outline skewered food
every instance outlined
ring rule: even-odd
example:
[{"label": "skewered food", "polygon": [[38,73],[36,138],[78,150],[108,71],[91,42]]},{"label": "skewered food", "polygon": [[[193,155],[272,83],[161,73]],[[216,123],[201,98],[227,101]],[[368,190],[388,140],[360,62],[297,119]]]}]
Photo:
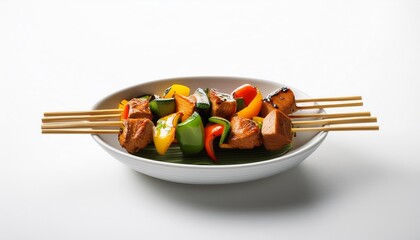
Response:
[{"label": "skewered food", "polygon": [[127,102],[128,107],[129,105],[128,118],[147,118],[151,120],[153,119],[153,116],[149,106],[149,102],[147,99],[143,98],[134,98]]},{"label": "skewered food", "polygon": [[251,149],[255,147],[260,146],[262,142],[260,130],[256,122],[250,119],[236,116],[231,119],[230,125],[231,129],[230,136],[228,140],[228,147],[230,148],[247,149]]},{"label": "skewered food", "polygon": [[155,147],[157,151],[160,155],[164,155],[168,149],[175,138],[175,132],[179,119],[182,115],[182,113],[178,112],[166,116],[159,119],[155,127],[153,127],[153,139]]},{"label": "skewered food", "polygon": [[220,92],[215,89],[210,89],[209,94],[209,99],[211,103],[211,116],[217,116],[225,118],[230,118],[236,111],[236,102],[232,96],[228,94]]},{"label": "skewered food", "polygon": [[286,87],[282,87],[269,94],[268,95],[268,96],[264,98],[260,112],[260,116],[262,117],[266,117],[271,111],[278,110],[288,115],[293,113],[298,110],[296,103],[294,94],[292,90]]},{"label": "skewered food", "polygon": [[194,154],[200,152],[204,147],[204,129],[201,117],[196,111],[191,116],[184,121],[180,123],[176,126],[176,132],[175,132],[178,143],[183,154],[188,155]]},{"label": "skewered food", "polygon": [[[86,122],[74,122],[46,124],[42,126],[44,133],[118,133],[119,144],[130,153],[136,153],[144,148],[153,141],[157,152],[162,155],[166,153],[171,144],[175,142],[179,145],[183,154],[188,155],[195,154],[205,149],[208,155],[212,160],[216,160],[213,144],[215,139],[220,137],[218,144],[219,148],[252,149],[263,145],[266,150],[275,151],[290,145],[293,139],[293,133],[300,131],[360,130],[378,130],[375,126],[368,126],[352,128],[346,127],[307,127],[295,128],[293,126],[318,125],[367,122],[376,122],[376,118],[360,118],[329,120],[291,121],[290,117],[322,117],[329,118],[359,116],[366,116],[366,113],[346,114],[313,114],[289,115],[297,110],[328,107],[360,106],[362,103],[352,103],[323,105],[297,106],[295,102],[305,102],[314,101],[314,99],[304,99],[296,100],[292,90],[285,88],[280,88],[269,94],[264,98],[257,87],[246,84],[239,87],[229,94],[212,89],[205,91],[200,87],[191,95],[188,87],[174,83],[171,87],[167,88],[162,99],[157,95],[146,95],[146,97],[134,98],[128,101],[122,100],[118,109],[71,113],[76,115],[87,114],[100,114],[96,116],[87,116],[83,117],[71,116],[63,116],[67,113],[46,113],[45,116],[58,116],[54,117],[47,117],[44,121],[93,120]],[[336,101],[359,100],[361,97],[344,97],[342,98],[325,98],[316,100],[323,101]],[[84,129],[82,127],[110,127],[119,126],[121,130],[103,129]],[[95,121],[115,117],[121,118],[122,121]],[[66,129],[64,128],[82,128],[82,129]],[[203,122],[209,122],[205,127]]]},{"label": "skewered food", "polygon": [[129,153],[134,153],[146,147],[150,143],[152,142],[153,138],[153,122],[148,118],[129,118],[123,120],[123,126],[119,134],[118,138],[121,146],[125,148]]},{"label": "skewered food", "polygon": [[280,149],[284,146],[292,142],[293,135],[291,130],[292,128],[292,123],[290,119],[282,112],[278,110],[272,111],[264,118],[261,131],[264,147],[268,150],[276,150]]}]

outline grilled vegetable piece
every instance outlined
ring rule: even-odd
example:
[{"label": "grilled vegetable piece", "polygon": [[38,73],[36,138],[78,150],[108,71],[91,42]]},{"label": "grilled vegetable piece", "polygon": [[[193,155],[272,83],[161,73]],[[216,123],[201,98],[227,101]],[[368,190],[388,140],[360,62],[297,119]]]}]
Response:
[{"label": "grilled vegetable piece", "polygon": [[153,128],[153,140],[157,151],[160,155],[164,155],[175,138],[175,132],[176,126],[178,123],[178,121],[182,114],[178,112],[179,113],[174,113],[159,119],[157,122],[157,126]]},{"label": "grilled vegetable piece", "polygon": [[135,153],[140,150],[144,148],[152,141],[153,137],[153,123],[150,119],[146,118],[130,118],[123,120],[123,127],[120,132],[118,137],[121,146],[126,149],[130,153]]},{"label": "grilled vegetable piece", "polygon": [[248,106],[241,110],[242,111],[237,112],[237,116],[238,116],[251,119],[253,117],[258,115],[260,111],[262,104],[262,96],[259,90],[257,88],[257,93],[253,100],[252,100]]},{"label": "grilled vegetable piece", "polygon": [[124,99],[122,100],[121,101],[119,104],[118,108],[120,109],[124,109],[125,106],[128,102],[128,100]]},{"label": "grilled vegetable piece", "polygon": [[259,128],[256,122],[250,119],[237,116],[232,117],[230,124],[231,126],[231,131],[230,136],[228,140],[228,146],[231,148],[247,149],[251,149],[262,144],[262,141]]},{"label": "grilled vegetable piece", "polygon": [[195,111],[190,117],[176,126],[176,138],[179,144],[181,150],[185,155],[189,155],[197,153],[203,150],[204,146],[204,129],[202,121],[200,115]]},{"label": "grilled vegetable piece", "polygon": [[219,144],[219,145],[223,144],[228,137],[230,132],[230,122],[226,119],[220,117],[214,116],[209,118],[209,122],[213,123],[220,124],[223,126],[223,132],[220,139]]},{"label": "grilled vegetable piece", "polygon": [[128,118],[147,118],[151,120],[153,119],[153,116],[150,109],[149,105],[149,101],[145,99],[141,98],[134,98],[127,102],[128,106],[129,104],[129,109]]},{"label": "grilled vegetable piece", "polygon": [[173,113],[176,111],[176,106],[174,98],[158,98],[160,99],[155,99],[153,100],[149,103],[151,111],[155,117],[155,119],[158,119]]},{"label": "grilled vegetable piece", "polygon": [[255,97],[257,94],[257,88],[249,84],[244,84],[235,89],[232,93],[232,95],[235,99],[239,98],[243,98],[244,100],[245,106],[248,106]]},{"label": "grilled vegetable piece", "polygon": [[205,149],[208,156],[214,161],[218,160],[217,159],[215,155],[214,150],[213,142],[216,137],[222,136],[222,135],[224,132],[225,127],[221,124],[210,124],[206,126],[204,130],[205,138],[204,145],[205,143]]},{"label": "grilled vegetable piece", "polygon": [[253,121],[257,123],[257,124],[260,129],[261,130],[264,118],[256,116],[252,118]]},{"label": "grilled vegetable piece", "polygon": [[296,107],[294,92],[293,94],[292,90],[286,87],[282,87],[271,93],[265,98],[264,98],[262,106],[260,112],[260,116],[263,117],[267,116],[267,114],[274,110],[278,110],[288,115],[298,110],[297,105]]},{"label": "grilled vegetable piece", "polygon": [[269,113],[264,119],[261,131],[263,140],[264,147],[268,150],[278,150],[292,142],[293,135],[291,131],[292,125],[291,119],[282,112],[278,110],[274,110]]},{"label": "grilled vegetable piece", "polygon": [[127,103],[124,107],[120,117],[120,120],[123,120],[128,118],[129,114],[130,107]]},{"label": "grilled vegetable piece", "polygon": [[165,90],[163,98],[172,98],[175,96],[175,92],[176,93],[183,96],[189,96],[190,94],[190,89],[186,86],[178,84],[173,84],[173,85]]},{"label": "grilled vegetable piece", "polygon": [[195,103],[191,98],[175,93],[174,99],[175,99],[176,108],[176,112],[181,112],[183,115],[181,121],[185,121],[187,119],[192,115],[194,111]]},{"label": "grilled vegetable piece", "polygon": [[192,96],[194,97],[196,105],[196,109],[199,110],[205,110],[210,109],[210,102],[208,97],[205,91],[201,88],[197,88],[197,89],[193,95]]},{"label": "grilled vegetable piece", "polygon": [[230,118],[236,111],[236,102],[231,95],[219,92],[218,91],[214,89],[210,89],[209,93],[209,97],[211,104],[211,116],[217,116],[225,118]]}]

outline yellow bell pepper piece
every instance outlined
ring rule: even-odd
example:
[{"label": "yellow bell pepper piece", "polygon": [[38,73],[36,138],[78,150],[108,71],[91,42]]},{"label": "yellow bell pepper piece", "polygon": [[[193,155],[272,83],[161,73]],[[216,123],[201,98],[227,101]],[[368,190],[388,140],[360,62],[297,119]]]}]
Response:
[{"label": "yellow bell pepper piece", "polygon": [[262,124],[264,119],[264,118],[256,116],[255,116],[251,119],[254,121],[260,124]]},{"label": "yellow bell pepper piece", "polygon": [[120,109],[124,109],[125,105],[129,102],[127,101],[129,100],[123,99],[119,104],[118,108]]},{"label": "yellow bell pepper piece", "polygon": [[238,112],[237,111],[237,116],[238,116],[250,119],[253,117],[258,115],[262,106],[262,102],[263,98],[261,93],[257,88],[257,94],[247,107]]},{"label": "yellow bell pepper piece", "polygon": [[175,130],[178,123],[179,118],[182,116],[182,113],[177,112],[166,116],[159,119],[153,131],[153,140],[157,151],[160,155],[164,155],[175,138]]},{"label": "yellow bell pepper piece", "polygon": [[175,93],[186,97],[190,95],[190,88],[189,88],[186,86],[178,84],[173,84],[172,86],[166,89],[164,94],[163,98],[173,98]]},{"label": "yellow bell pepper piece", "polygon": [[252,119],[253,121],[257,123],[259,128],[261,129],[262,127],[263,122],[264,118],[258,116],[254,116]]}]

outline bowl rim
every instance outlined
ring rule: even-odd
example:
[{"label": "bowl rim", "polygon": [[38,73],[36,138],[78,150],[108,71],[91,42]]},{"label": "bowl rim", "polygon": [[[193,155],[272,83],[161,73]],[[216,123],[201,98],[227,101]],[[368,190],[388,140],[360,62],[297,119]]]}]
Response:
[{"label": "bowl rim", "polygon": [[[92,137],[99,145],[116,154],[121,154],[135,161],[143,161],[147,163],[165,166],[185,168],[198,169],[220,169],[241,168],[245,168],[262,165],[272,164],[273,162],[284,161],[309,151],[318,144],[322,143],[328,134],[328,131],[320,131],[307,142],[297,149],[275,158],[256,162],[235,164],[219,165],[201,165],[177,163],[173,163],[167,162],[144,158],[124,152],[111,146],[107,143],[97,134],[91,134]],[[124,88],[105,97],[99,100],[92,108],[95,109],[107,99],[133,88],[146,84],[169,81],[175,81],[179,79],[186,80],[196,79],[213,78],[221,79],[226,78],[246,81],[244,80],[261,81],[277,85],[280,84],[274,81],[248,77],[224,76],[189,76],[185,77],[177,77],[154,80],[132,85]],[[280,83],[282,86],[290,87],[286,84]],[[325,112],[324,108],[319,110]]]}]

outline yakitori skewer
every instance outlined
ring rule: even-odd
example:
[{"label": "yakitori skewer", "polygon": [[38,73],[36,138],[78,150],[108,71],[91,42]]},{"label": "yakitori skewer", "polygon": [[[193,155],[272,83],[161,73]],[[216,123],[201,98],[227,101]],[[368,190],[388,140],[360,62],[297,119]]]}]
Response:
[{"label": "yakitori skewer", "polygon": [[[42,118],[42,123],[65,122],[74,121],[78,120],[79,121],[88,121],[105,120],[109,120],[116,119],[121,117],[121,113],[117,114],[89,115],[71,115],[71,112],[66,112],[65,111],[66,115],[59,115],[59,113],[49,112],[50,115]],[[311,113],[292,114],[288,116],[293,119],[310,118],[330,119],[334,118],[357,117],[367,117],[371,116],[371,112],[351,112],[347,113],[335,113],[331,114],[325,113],[321,113],[309,114]],[[91,110],[94,111],[96,110]]]},{"label": "yakitori skewer", "polygon": [[[86,128],[82,129],[43,129],[42,132],[44,134],[117,134],[121,131],[120,130],[114,129],[91,129]],[[362,131],[379,130],[379,126],[343,126],[339,127],[319,127],[297,128],[292,128],[291,131],[293,132],[316,131],[314,132],[329,131]]]},{"label": "yakitori skewer", "polygon": [[[54,133],[64,133],[107,134],[114,134],[119,133],[119,129],[93,129],[91,128],[104,127],[123,127],[123,121],[100,121],[95,122],[75,121],[72,122],[45,123],[41,126],[43,134]],[[334,127],[305,127],[305,125],[319,125],[323,126],[326,125],[345,124],[362,123],[373,122],[377,122],[377,117],[356,117],[354,118],[333,119],[327,120],[321,120],[299,121],[292,121],[293,126],[302,126],[298,128],[291,128],[291,132],[308,131],[333,131],[356,130],[377,130],[377,128],[372,128],[372,126],[363,126],[332,128]]]},{"label": "yakitori skewer", "polygon": [[[79,120],[102,120],[115,118],[119,117],[123,110],[121,109],[98,109],[100,110],[76,111],[47,112],[44,113],[44,117],[42,118],[42,122],[46,123],[47,122]],[[310,109],[333,108],[350,107],[359,106],[363,106],[363,102],[352,102],[350,103],[331,104],[311,105],[305,105],[297,106],[298,109],[303,110]],[[318,98],[306,99],[300,99],[296,100],[296,103],[321,102],[348,101],[356,100],[360,100],[363,98],[360,96],[351,96],[347,97]],[[314,114],[299,114],[289,116],[293,118],[312,117],[333,118],[336,116],[341,118],[341,115],[322,115],[317,116]],[[342,117],[361,116],[368,116],[367,113],[352,113],[350,116],[350,113],[345,113],[348,115],[342,115]]]},{"label": "yakitori skewer", "polygon": [[[98,127],[123,127],[123,121],[98,121],[94,122],[76,121],[73,122],[69,122],[49,123],[42,124],[41,128],[44,129],[70,128],[77,128]],[[358,117],[354,118],[332,119],[325,120],[321,120],[299,121],[292,121],[293,126],[312,125],[326,125],[341,124],[362,123],[373,122],[377,122],[377,117]]]}]

